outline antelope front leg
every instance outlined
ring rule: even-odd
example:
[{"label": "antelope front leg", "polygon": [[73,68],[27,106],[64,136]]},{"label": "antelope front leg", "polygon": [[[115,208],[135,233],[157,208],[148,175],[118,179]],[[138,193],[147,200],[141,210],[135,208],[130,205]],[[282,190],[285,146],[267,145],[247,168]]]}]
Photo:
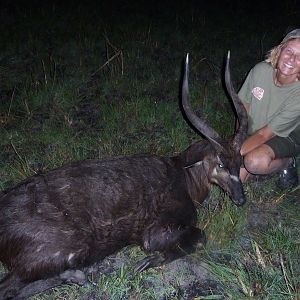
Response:
[{"label": "antelope front leg", "polygon": [[177,224],[156,224],[145,230],[143,237],[143,246],[146,251],[157,252],[152,255],[148,256],[144,259],[140,261],[135,269],[136,272],[141,272],[151,267],[155,267],[165,263],[171,262],[171,261],[188,254],[194,251],[199,244],[204,245],[206,241],[205,235],[203,231],[193,226],[184,226]]}]

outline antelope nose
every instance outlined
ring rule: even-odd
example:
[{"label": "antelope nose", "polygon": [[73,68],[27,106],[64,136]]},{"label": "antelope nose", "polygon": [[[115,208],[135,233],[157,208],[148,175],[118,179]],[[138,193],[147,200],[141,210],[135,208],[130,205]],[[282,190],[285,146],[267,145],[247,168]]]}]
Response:
[{"label": "antelope nose", "polygon": [[246,198],[244,197],[239,198],[241,199],[237,199],[239,200],[235,202],[236,206],[241,207],[239,206],[243,206],[246,202]]}]

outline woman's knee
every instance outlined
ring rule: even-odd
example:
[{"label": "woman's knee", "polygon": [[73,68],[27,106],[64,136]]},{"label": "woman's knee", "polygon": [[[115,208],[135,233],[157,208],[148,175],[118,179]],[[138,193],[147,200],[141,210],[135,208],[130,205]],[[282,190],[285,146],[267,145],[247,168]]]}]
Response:
[{"label": "woman's knee", "polygon": [[267,170],[272,159],[269,156],[265,155],[255,155],[251,153],[248,153],[244,158],[244,165],[247,171],[253,174],[264,174],[266,170]]},{"label": "woman's knee", "polygon": [[268,145],[264,144],[259,147],[248,153],[244,158],[244,165],[248,172],[255,174],[264,174],[268,172],[268,169],[271,163],[275,158],[275,155],[273,150]]}]

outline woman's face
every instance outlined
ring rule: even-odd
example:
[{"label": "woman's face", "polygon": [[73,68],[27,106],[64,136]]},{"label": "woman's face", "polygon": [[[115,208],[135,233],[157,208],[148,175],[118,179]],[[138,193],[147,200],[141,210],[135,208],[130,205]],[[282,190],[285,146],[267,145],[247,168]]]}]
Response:
[{"label": "woman's face", "polygon": [[282,79],[286,79],[286,83],[290,83],[298,80],[298,74],[300,74],[300,39],[293,39],[295,40],[288,41],[286,45],[282,48],[280,54],[278,58],[277,64],[278,76],[282,77]]}]

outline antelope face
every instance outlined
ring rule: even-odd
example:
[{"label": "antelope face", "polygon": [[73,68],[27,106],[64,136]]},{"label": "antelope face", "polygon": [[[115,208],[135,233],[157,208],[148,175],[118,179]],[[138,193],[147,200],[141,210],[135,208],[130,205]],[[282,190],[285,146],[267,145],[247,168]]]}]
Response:
[{"label": "antelope face", "polygon": [[[182,85],[182,106],[186,116],[195,129],[204,135],[210,143],[212,147],[210,152],[204,164],[209,182],[217,184],[229,194],[233,202],[238,206],[243,205],[246,201],[242,184],[239,178],[239,174],[241,163],[240,147],[246,138],[247,134],[248,119],[246,111],[243,104],[235,90],[232,83],[230,73],[229,62],[230,56],[228,51],[225,69],[225,83],[226,89],[234,105],[239,121],[239,127],[232,140],[230,139],[225,140],[211,127],[202,119],[196,115],[192,109],[190,101],[188,84],[189,64],[189,55],[186,56]],[[197,163],[193,163],[193,165],[198,165],[202,163],[200,161]]]},{"label": "antelope face", "polygon": [[[240,154],[232,149],[228,149],[231,151],[222,152],[213,157],[213,158],[209,163],[210,166],[208,176],[210,182],[219,185],[222,189],[228,193],[230,197],[234,204],[238,206],[242,206],[246,201],[242,183],[241,182],[239,176],[240,167],[242,158]],[[230,146],[227,147],[231,148]]]}]

